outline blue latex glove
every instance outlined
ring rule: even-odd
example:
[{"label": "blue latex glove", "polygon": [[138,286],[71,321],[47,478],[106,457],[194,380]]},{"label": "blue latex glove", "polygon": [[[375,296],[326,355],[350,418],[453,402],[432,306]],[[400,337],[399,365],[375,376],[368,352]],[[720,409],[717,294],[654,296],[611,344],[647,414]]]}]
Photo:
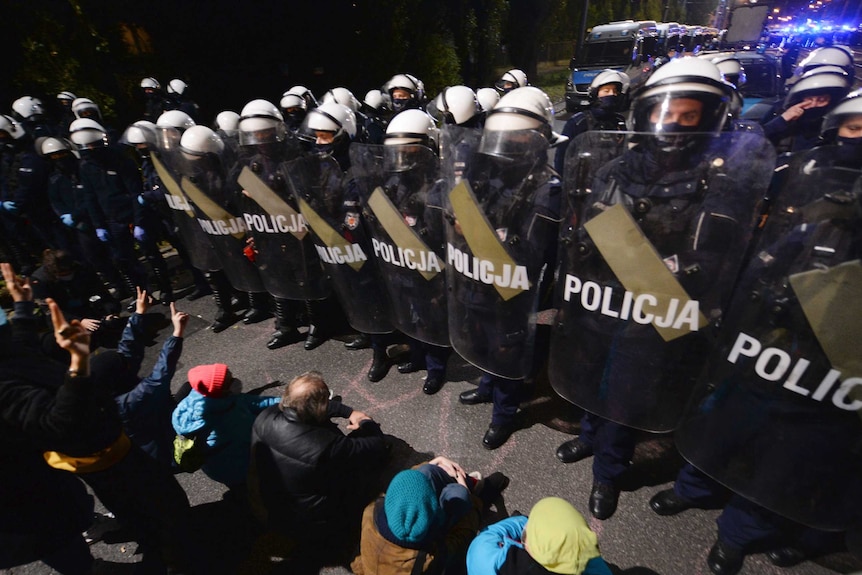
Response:
[{"label": "blue latex glove", "polygon": [[17,212],[17,204],[13,201],[3,201],[2,204],[2,208],[7,211],[12,212],[12,213]]},{"label": "blue latex glove", "polygon": [[74,220],[72,215],[67,213],[68,214],[63,214],[61,215],[61,219],[64,224],[69,227],[73,227],[74,225]]},{"label": "blue latex glove", "polygon": [[139,226],[134,226],[133,234],[135,239],[140,242],[145,241],[147,236],[145,230]]},{"label": "blue latex glove", "polygon": [[107,230],[102,228],[97,228],[96,230],[96,234],[99,240],[103,242],[108,242],[109,240],[109,234]]},{"label": "blue latex glove", "polygon": [[141,194],[137,196],[137,200],[139,204],[143,206],[144,205],[146,204],[146,201],[143,195]]}]

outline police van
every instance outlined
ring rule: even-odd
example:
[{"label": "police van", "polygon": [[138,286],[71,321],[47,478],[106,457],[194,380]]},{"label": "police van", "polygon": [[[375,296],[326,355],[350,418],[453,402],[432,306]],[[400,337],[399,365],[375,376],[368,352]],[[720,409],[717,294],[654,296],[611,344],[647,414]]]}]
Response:
[{"label": "police van", "polygon": [[626,20],[596,26],[591,29],[577,56],[571,59],[570,66],[571,74],[566,86],[565,99],[567,112],[574,112],[589,106],[588,90],[593,78],[606,68],[625,72],[631,78],[633,88],[645,81],[652,68],[652,64],[649,57],[653,54],[656,44],[656,22]]}]

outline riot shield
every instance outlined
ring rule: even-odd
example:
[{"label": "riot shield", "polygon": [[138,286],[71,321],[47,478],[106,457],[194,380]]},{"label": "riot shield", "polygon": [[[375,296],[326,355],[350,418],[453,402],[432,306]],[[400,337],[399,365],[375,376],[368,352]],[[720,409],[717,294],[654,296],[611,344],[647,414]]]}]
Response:
[{"label": "riot shield", "polygon": [[468,128],[460,126],[447,124],[440,130],[440,169],[442,177],[447,183],[447,188],[451,189],[460,182],[469,160],[477,150],[482,134],[482,128]]},{"label": "riot shield", "polygon": [[239,291],[254,293],[265,291],[263,284],[257,269],[247,256],[245,250],[248,245],[248,238],[245,221],[241,215],[228,188],[226,172],[218,159],[213,156],[206,156],[193,159],[189,158],[182,169],[181,188],[196,216],[196,224],[206,235],[215,252],[220,264],[220,268],[224,271],[233,287]]},{"label": "riot shield", "polygon": [[375,265],[368,260],[372,250],[371,239],[362,224],[359,197],[353,185],[346,179],[339,165],[331,156],[310,155],[290,162],[287,167],[290,187],[297,201],[301,213],[308,225],[316,251],[330,278],[333,288],[341,302],[351,326],[359,332],[375,334],[390,333],[394,329],[389,318],[389,304]]},{"label": "riot shield", "polygon": [[[609,145],[604,134],[588,132],[576,138],[577,154],[568,165],[564,215],[560,233],[555,304],[557,311],[551,339],[549,374],[553,388],[564,398],[590,412],[621,424],[651,432],[665,432],[675,429],[707,354],[714,332],[736,280],[753,227],[757,205],[769,183],[775,159],[769,142],[751,133],[663,135],[630,134],[624,146]],[[619,157],[603,161],[612,148],[619,151]]]},{"label": "riot shield", "polygon": [[326,298],[330,292],[330,286],[311,238],[305,220],[298,210],[287,183],[285,154],[258,153],[245,157],[236,180],[242,189],[240,203],[248,231],[254,242],[255,262],[267,292],[277,298],[293,300],[317,300]]},{"label": "riot shield", "polygon": [[796,522],[825,530],[845,530],[862,527],[862,389],[862,360],[858,343],[862,338],[862,242],[861,170],[834,165],[829,157],[838,151],[828,146],[798,155],[794,162],[735,293],[722,327],[722,335],[675,436],[678,449],[691,463],[738,494]]},{"label": "riot shield", "polygon": [[[198,224],[195,211],[189,202],[180,185],[180,174],[170,171],[162,161],[162,157],[172,155],[166,152],[157,154],[151,153],[150,158],[161,182],[166,202],[178,234],[185,247],[192,265],[199,270],[206,272],[221,269],[221,263],[210,241]],[[173,166],[180,166],[179,158],[174,158],[168,163]],[[173,154],[179,154],[176,150]]]},{"label": "riot shield", "polygon": [[385,146],[353,144],[350,149],[352,170],[364,203],[363,216],[371,237],[372,253],[392,305],[390,317],[395,328],[420,341],[439,346],[449,346],[449,339],[446,310],[446,290],[443,255],[444,236],[441,210],[443,183],[437,179],[438,161],[431,149],[420,145]]},{"label": "riot shield", "polygon": [[538,132],[528,130],[515,132],[485,133],[479,152],[470,158],[465,176],[447,195],[445,207],[447,281],[449,292],[448,311],[452,346],[463,358],[485,371],[504,378],[521,379],[530,374],[534,347],[536,317],[543,274],[551,274],[554,263],[551,254],[556,241],[559,213],[559,182],[547,165],[547,140]]}]

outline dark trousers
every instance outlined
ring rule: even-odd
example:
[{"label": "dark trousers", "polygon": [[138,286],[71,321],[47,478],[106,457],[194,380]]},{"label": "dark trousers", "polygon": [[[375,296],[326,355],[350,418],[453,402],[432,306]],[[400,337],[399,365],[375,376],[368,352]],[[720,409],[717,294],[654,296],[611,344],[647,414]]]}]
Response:
[{"label": "dark trousers", "polygon": [[516,413],[522,399],[524,382],[521,378],[514,380],[499,377],[485,372],[480,379],[478,387],[478,393],[492,398],[493,405],[491,426],[510,425],[514,423]]},{"label": "dark trousers", "polygon": [[613,485],[629,467],[636,443],[636,433],[634,429],[611,421],[594,414],[586,412],[581,420],[581,432],[579,438],[585,444],[593,447],[593,479],[597,482]]}]

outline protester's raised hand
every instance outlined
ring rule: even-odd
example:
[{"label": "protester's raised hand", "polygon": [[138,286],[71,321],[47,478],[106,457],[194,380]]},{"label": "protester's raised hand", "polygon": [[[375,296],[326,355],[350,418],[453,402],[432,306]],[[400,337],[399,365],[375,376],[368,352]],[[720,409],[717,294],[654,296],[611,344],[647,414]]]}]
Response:
[{"label": "protester's raised hand", "polygon": [[139,286],[136,286],[136,306],[135,310],[137,314],[144,315],[149,308],[150,301],[146,290],[142,290]]},{"label": "protester's raised hand", "polygon": [[0,267],[7,289],[15,302],[22,301],[32,301],[33,297],[32,289],[28,278],[23,278],[15,274],[11,263],[0,263]]},{"label": "protester's raised hand", "polygon": [[189,315],[188,313],[177,310],[174,302],[170,302],[171,320],[174,328],[173,335],[175,337],[183,337],[185,329],[189,320]]},{"label": "protester's raised hand", "polygon": [[69,368],[79,371],[80,367],[75,364],[87,361],[90,354],[90,332],[77,320],[67,322],[61,309],[53,299],[48,298],[46,302],[49,308],[57,345],[69,352],[72,358],[72,364]]}]

